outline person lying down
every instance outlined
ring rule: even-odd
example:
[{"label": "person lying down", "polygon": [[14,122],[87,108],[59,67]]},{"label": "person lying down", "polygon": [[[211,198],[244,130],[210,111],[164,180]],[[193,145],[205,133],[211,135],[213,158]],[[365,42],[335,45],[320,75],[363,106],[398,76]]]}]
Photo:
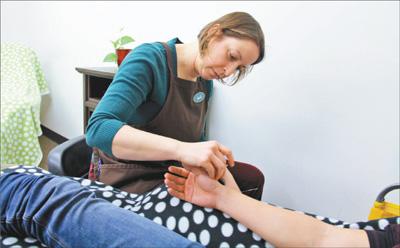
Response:
[{"label": "person lying down", "polygon": [[[262,202],[243,200],[239,193],[229,188],[230,181],[226,179],[226,186],[222,186],[214,181],[201,177],[197,178],[184,171],[176,171],[177,178],[166,175],[169,189],[164,184],[142,194],[129,193],[99,182],[81,178],[56,176],[38,167],[20,165],[1,171],[0,181],[1,247],[10,247],[18,245],[23,247],[32,245],[54,247],[218,247],[272,247],[272,243],[279,246],[280,242],[295,242],[309,241],[316,233],[309,228],[301,232],[291,225],[304,226],[308,223],[325,229],[325,224],[316,219],[338,226],[382,230],[393,226],[388,224],[399,223],[400,217],[367,222],[347,223],[334,219],[272,207]],[[353,230],[359,239],[351,241],[356,245],[366,241],[364,231]],[[227,192],[219,201],[214,197],[216,192]],[[257,218],[254,222],[250,217],[241,217],[242,214],[255,216]],[[225,213],[209,207],[226,208]],[[260,230],[255,227],[257,223],[266,230]],[[208,187],[202,188],[201,179]],[[221,203],[229,199],[235,202]],[[301,223],[308,215],[313,216]],[[284,240],[295,237],[299,240]],[[347,242],[344,235],[342,240]],[[174,195],[168,194],[168,190]]]}]

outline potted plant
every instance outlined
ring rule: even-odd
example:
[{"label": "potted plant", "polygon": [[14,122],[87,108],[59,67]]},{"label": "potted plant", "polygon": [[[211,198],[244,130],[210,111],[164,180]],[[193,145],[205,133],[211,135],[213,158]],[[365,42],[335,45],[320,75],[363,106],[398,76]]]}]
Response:
[{"label": "potted plant", "polygon": [[[132,49],[125,48],[124,45],[126,45],[135,41],[132,37],[127,35],[124,35],[114,41],[111,41],[115,50],[116,51],[108,54],[107,54],[103,60],[103,62],[117,62],[118,67],[122,62],[125,57],[131,50]],[[120,32],[123,30],[122,28]]]}]

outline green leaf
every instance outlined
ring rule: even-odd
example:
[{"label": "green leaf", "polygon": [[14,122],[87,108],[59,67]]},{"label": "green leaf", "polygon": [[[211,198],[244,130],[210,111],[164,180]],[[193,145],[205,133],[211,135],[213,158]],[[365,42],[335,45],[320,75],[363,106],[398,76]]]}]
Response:
[{"label": "green leaf", "polygon": [[117,49],[119,46],[119,39],[115,41],[111,41],[111,42],[113,45],[114,49]]},{"label": "green leaf", "polygon": [[117,60],[117,55],[114,53],[111,53],[107,54],[103,60],[103,62],[116,62]]},{"label": "green leaf", "polygon": [[120,45],[121,47],[126,44],[133,42],[134,42],[134,39],[132,37],[128,36],[124,36],[119,39],[120,41]]}]

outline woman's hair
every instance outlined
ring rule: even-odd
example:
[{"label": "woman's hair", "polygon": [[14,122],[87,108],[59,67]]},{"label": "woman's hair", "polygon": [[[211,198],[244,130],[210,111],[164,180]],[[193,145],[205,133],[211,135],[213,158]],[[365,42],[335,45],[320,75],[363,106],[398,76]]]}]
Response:
[{"label": "woman's hair", "polygon": [[[233,12],[223,16],[216,20],[211,22],[204,27],[197,36],[199,41],[199,49],[201,54],[204,54],[208,47],[210,40],[218,33],[222,33],[222,35],[233,37],[241,39],[249,39],[255,42],[259,49],[259,57],[250,67],[246,68],[239,68],[234,75],[231,83],[227,83],[223,80],[219,80],[223,83],[227,84],[232,85],[236,83],[240,80],[251,70],[253,65],[257,64],[263,60],[265,51],[265,46],[264,35],[262,30],[259,24],[250,14],[243,12]],[[209,32],[211,28],[216,25],[220,25],[219,26],[218,32]]]}]

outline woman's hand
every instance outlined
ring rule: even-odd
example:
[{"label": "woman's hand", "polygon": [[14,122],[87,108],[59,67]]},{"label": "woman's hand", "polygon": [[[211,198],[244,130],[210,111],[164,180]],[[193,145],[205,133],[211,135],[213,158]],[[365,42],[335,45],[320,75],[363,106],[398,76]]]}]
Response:
[{"label": "woman's hand", "polygon": [[207,141],[205,142],[198,142],[194,143],[182,142],[179,144],[178,151],[178,159],[182,164],[183,167],[197,175],[206,173],[210,177],[214,179],[220,179],[225,173],[227,164],[234,167],[234,159],[231,150],[219,143],[215,141]]},{"label": "woman's hand", "polygon": [[168,192],[172,195],[183,200],[190,202],[203,207],[215,208],[217,200],[222,191],[224,186],[217,181],[212,179],[205,175],[196,175],[183,168],[172,166],[168,167],[169,173],[164,174],[165,179],[164,181],[168,188]]}]

